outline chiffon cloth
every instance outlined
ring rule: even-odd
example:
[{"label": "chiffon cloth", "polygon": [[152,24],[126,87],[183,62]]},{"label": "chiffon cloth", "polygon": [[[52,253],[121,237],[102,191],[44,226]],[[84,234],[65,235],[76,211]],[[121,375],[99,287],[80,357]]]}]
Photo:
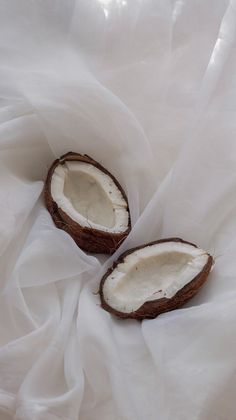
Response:
[{"label": "chiffon cloth", "polygon": [[[236,0],[0,0],[0,286],[0,420],[236,420],[236,333],[236,41]],[[181,309],[142,322],[118,320],[101,309],[97,293],[101,276],[123,250],[152,240],[176,236],[193,242],[210,252],[215,257],[215,266],[207,282],[196,297]],[[88,255],[78,248],[68,235],[55,227],[44,205],[42,190],[48,168],[55,158],[70,150],[89,155],[101,163],[115,175],[127,193],[132,215],[132,232],[113,257]]]}]

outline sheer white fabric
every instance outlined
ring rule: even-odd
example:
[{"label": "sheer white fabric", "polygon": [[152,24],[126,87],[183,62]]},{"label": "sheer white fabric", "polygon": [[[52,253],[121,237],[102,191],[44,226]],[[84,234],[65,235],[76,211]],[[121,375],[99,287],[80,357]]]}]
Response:
[{"label": "sheer white fabric", "polygon": [[[223,0],[61,0],[0,0],[0,283],[0,419],[7,420],[230,420],[235,419],[236,317],[236,118],[236,2]],[[208,281],[196,298],[183,308],[143,322],[117,320],[101,309],[97,292],[102,273],[123,250],[155,239],[179,235],[214,254],[216,265]],[[105,166],[116,176],[127,192],[132,215],[133,231],[112,258],[90,256],[81,251],[67,234],[55,227],[43,204],[42,189],[48,168],[55,158],[70,150],[90,155]]]}]

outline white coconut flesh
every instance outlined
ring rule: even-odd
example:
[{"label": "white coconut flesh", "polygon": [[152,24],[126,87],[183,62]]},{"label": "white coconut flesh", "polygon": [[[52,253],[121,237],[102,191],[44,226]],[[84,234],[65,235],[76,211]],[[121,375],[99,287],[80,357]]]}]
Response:
[{"label": "white coconut flesh", "polygon": [[180,290],[200,273],[208,261],[209,255],[203,250],[188,244],[179,242],[164,242],[158,244],[147,246],[133,252],[125,257],[124,262],[119,263],[116,267],[106,279],[103,285],[103,296],[108,305],[118,311],[128,313],[135,311],[141,307],[145,302],[163,298],[171,298]]},{"label": "white coconut flesh", "polygon": [[54,202],[73,220],[82,226],[107,232],[116,233],[120,233],[126,231],[129,223],[129,216],[127,207],[127,203],[119,189],[111,177],[93,165],[85,162],[74,162],[66,161],[63,165],[59,164],[54,171],[51,180],[51,194]]}]

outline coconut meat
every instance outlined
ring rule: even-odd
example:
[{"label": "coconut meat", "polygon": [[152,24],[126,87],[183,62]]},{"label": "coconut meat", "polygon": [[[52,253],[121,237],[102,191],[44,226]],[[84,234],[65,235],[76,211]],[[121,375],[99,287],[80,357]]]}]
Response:
[{"label": "coconut meat", "polygon": [[135,251],[125,257],[124,261],[118,264],[116,267],[106,279],[103,285],[103,292],[104,300],[113,308],[118,311],[128,313],[135,311],[141,307],[145,302],[163,298],[171,298],[181,289],[198,275],[206,264],[208,260],[209,256],[206,252],[189,244],[178,242],[164,242],[158,244],[150,245]]},{"label": "coconut meat", "polygon": [[77,161],[67,161],[63,164],[59,164],[54,171],[51,180],[51,192],[52,198],[63,211],[73,220],[82,226],[107,232],[116,233],[120,233],[127,230],[129,222],[129,215],[127,207],[127,203],[121,192],[111,177],[95,166],[88,163]]}]

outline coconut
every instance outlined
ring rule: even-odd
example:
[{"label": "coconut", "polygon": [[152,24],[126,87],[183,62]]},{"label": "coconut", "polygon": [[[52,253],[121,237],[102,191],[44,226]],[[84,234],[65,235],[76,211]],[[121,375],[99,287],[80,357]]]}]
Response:
[{"label": "coconut", "polygon": [[135,319],[154,318],[160,314],[180,307],[195,295],[206,280],[213,264],[213,258],[205,251],[199,248],[195,245],[178,238],[170,238],[157,241],[140,246],[123,253],[103,277],[100,283],[100,296],[103,309],[121,318],[131,318]]},{"label": "coconut", "polygon": [[130,231],[131,227],[129,208],[126,194],[114,176],[101,165],[89,156],[71,152],[69,152],[53,162],[46,179],[44,193],[46,206],[51,215],[53,220],[57,227],[64,230],[72,237],[79,247],[89,252],[112,254],[119,246],[127,236]]}]

